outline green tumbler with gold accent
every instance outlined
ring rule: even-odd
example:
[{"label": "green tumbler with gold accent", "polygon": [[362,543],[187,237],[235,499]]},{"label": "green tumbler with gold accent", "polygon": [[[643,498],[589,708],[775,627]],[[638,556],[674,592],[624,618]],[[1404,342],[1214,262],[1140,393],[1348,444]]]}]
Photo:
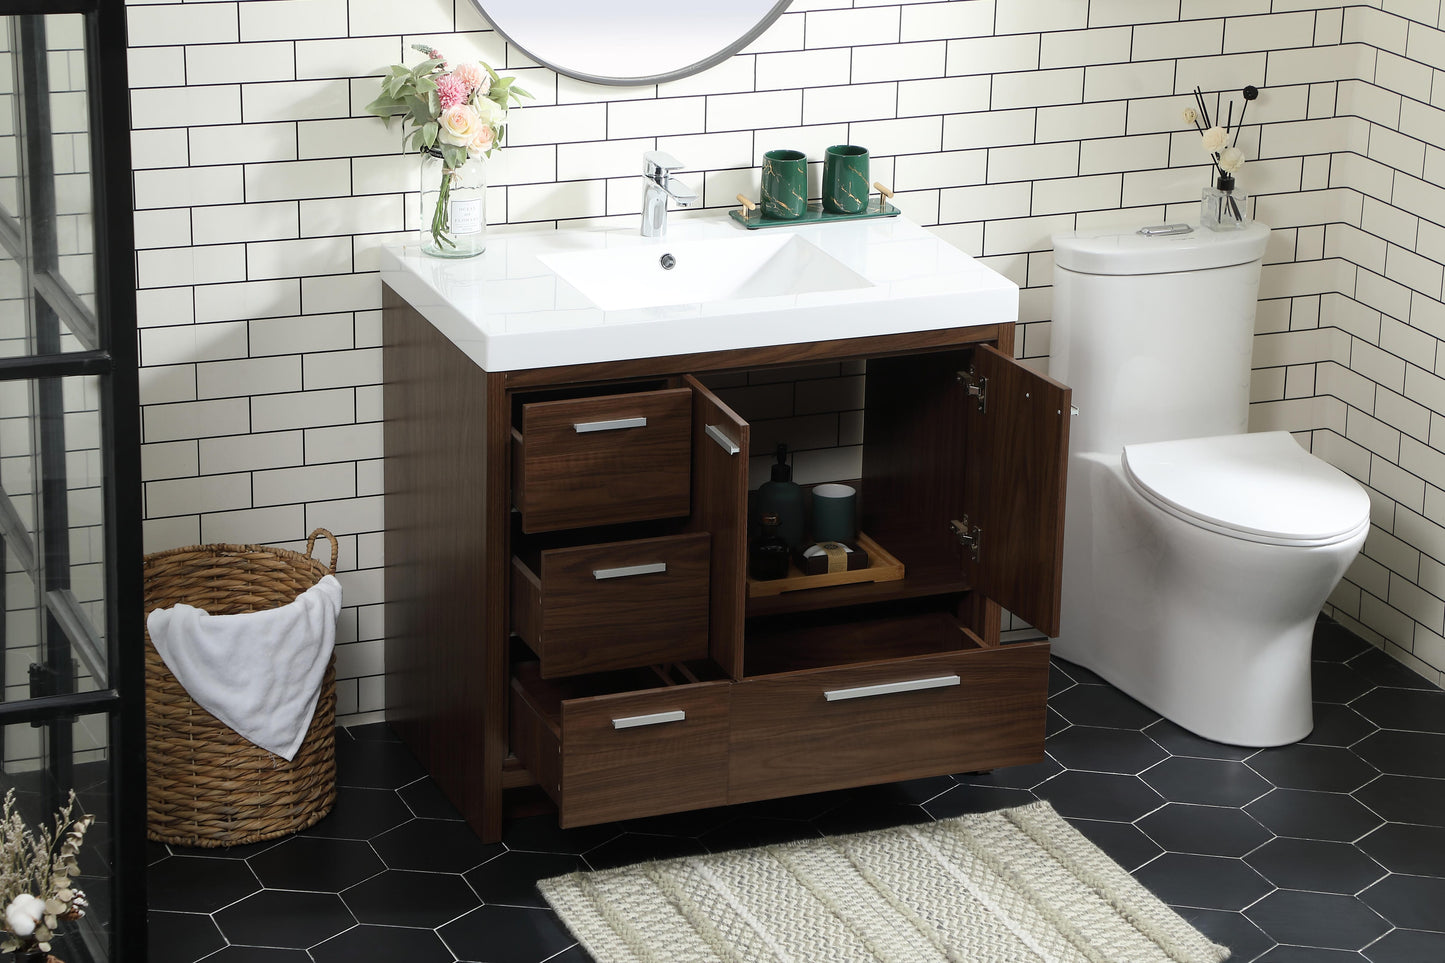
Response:
[{"label": "green tumbler with gold accent", "polygon": [[807,208],[807,157],[802,151],[781,149],[765,152],[761,175],[760,205],[764,216],[771,219],[789,220],[801,218]]},{"label": "green tumbler with gold accent", "polygon": [[863,213],[867,208],[869,196],[869,155],[865,148],[853,145],[836,145],[828,148],[825,155],[822,186],[822,205],[825,212],[835,214],[854,215]]}]

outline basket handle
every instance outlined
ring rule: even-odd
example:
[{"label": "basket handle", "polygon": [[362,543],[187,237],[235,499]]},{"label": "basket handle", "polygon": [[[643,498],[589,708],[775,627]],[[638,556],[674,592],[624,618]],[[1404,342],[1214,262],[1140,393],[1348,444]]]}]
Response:
[{"label": "basket handle", "polygon": [[330,569],[334,574],[338,560],[339,546],[336,537],[329,531],[323,528],[317,528],[308,536],[306,551],[308,557],[312,555],[315,543],[318,535],[323,535],[331,542],[331,552]]}]

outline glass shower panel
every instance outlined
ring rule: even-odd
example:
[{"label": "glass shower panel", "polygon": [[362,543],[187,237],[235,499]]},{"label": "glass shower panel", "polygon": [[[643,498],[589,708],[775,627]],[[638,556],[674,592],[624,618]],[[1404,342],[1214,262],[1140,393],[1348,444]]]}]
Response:
[{"label": "glass shower panel", "polygon": [[[51,178],[53,185],[55,232],[55,270],[93,317],[95,315],[95,277],[87,77],[84,18],[78,15],[47,15],[44,19],[48,55],[46,59],[50,137]],[[64,345],[61,350],[74,350],[81,345]]]}]

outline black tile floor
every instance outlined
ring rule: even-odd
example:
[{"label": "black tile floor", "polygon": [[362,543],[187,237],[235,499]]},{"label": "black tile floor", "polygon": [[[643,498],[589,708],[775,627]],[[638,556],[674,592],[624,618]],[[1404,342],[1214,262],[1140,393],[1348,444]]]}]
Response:
[{"label": "black tile floor", "polygon": [[181,963],[332,963],[471,961],[477,963],[589,962],[534,889],[534,880],[574,870],[934,819],[1047,799],[1067,819],[1209,937],[1232,948],[1234,961],[1437,963],[1445,960],[1445,693],[1329,621],[1321,620],[1315,642],[1316,728],[1303,743],[1256,751],[1211,743],[1174,726],[1078,666],[1056,660],[1050,678],[1048,757],[1039,764],[563,831],[546,815],[513,821],[498,845],[478,841],[384,723],[344,730],[338,743],[339,797],[334,812],[309,831],[284,840],[224,851],[152,845],[149,891],[153,959]]}]

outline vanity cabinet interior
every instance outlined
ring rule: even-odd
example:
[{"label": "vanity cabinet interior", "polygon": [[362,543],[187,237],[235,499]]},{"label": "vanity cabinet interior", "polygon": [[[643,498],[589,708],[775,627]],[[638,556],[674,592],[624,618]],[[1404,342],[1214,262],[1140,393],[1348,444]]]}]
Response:
[{"label": "vanity cabinet interior", "polygon": [[[1012,361],[1012,323],[601,364],[485,372],[388,288],[384,319],[388,719],[484,839],[499,839],[510,791],[540,786],[568,826],[1036,761],[1043,757],[1048,642],[1000,643],[1000,608],[1007,608],[1048,634],[1057,633],[1069,390]],[[826,361],[864,361],[865,399],[861,476],[839,480],[858,487],[860,528],[904,564],[904,578],[749,596],[746,574],[749,426],[706,386],[715,375]]]}]

